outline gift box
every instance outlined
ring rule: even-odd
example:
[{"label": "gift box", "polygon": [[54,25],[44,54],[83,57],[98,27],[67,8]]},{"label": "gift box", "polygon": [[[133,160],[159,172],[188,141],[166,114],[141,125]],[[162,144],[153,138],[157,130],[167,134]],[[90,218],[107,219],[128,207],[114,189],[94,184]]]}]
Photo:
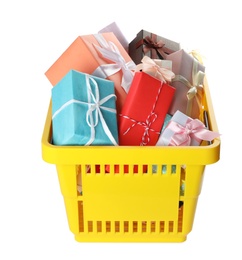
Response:
[{"label": "gift box", "polygon": [[205,74],[205,69],[204,65],[200,64],[194,57],[182,49],[178,51],[167,56],[166,59],[172,61],[172,69],[175,74],[175,78],[172,79],[171,85],[176,88],[175,96],[170,107],[169,112],[172,115],[178,110],[193,118],[199,118],[201,112],[202,104],[202,100],[204,92],[203,87],[203,82]]},{"label": "gift box", "polygon": [[116,107],[116,97],[114,93],[114,83],[111,81],[93,76],[73,70],[71,70],[62,78],[63,79],[52,88],[52,125],[53,133],[52,142],[56,145],[118,145],[118,133]]},{"label": "gift box", "polygon": [[156,145],[159,146],[199,146],[202,141],[208,141],[210,142],[221,135],[219,133],[208,130],[206,126],[203,123],[203,122],[197,119],[193,119],[189,117],[185,114],[178,110],[172,117],[163,132],[162,132]]},{"label": "gift box", "polygon": [[143,30],[141,30],[136,36],[129,44],[129,54],[132,59],[136,64],[140,63],[144,55],[146,55],[153,59],[165,59],[167,55],[179,50],[180,50],[180,44],[174,41],[168,39],[156,34]]},{"label": "gift box", "polygon": [[74,41],[63,53],[46,72],[45,74],[53,86],[57,84],[70,70],[74,70],[93,75],[97,77],[106,78],[114,82],[115,89],[115,93],[117,97],[117,104],[116,104],[118,113],[120,112],[128,91],[130,85],[132,81],[135,68],[135,64],[134,63],[117,38],[112,32],[108,32],[108,33],[85,35],[77,37]]},{"label": "gift box", "polygon": [[119,118],[119,145],[155,145],[157,141],[168,110],[175,92],[175,89],[171,86],[155,78],[144,72],[136,72],[128,94]]},{"label": "gift box", "polygon": [[164,82],[171,82],[171,81],[175,76],[175,75],[172,71],[172,62],[169,60],[152,59],[145,55],[142,59],[140,64],[137,65],[135,71],[141,71],[145,72],[154,77]]},{"label": "gift box", "polygon": [[99,31],[98,33],[100,33],[113,32],[114,34],[122,45],[127,52],[128,52],[129,41],[128,43],[128,41],[118,26],[115,22],[112,22],[112,23],[108,25]]},{"label": "gift box", "polygon": [[167,114],[164,121],[161,132],[164,132],[162,131],[166,128],[172,117],[170,114]]}]

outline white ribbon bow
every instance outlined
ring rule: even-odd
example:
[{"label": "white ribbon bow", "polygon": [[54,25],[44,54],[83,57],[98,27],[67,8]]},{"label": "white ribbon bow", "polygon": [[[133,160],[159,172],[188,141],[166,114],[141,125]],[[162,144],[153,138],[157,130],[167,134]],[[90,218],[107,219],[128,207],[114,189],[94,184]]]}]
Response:
[{"label": "white ribbon bow", "polygon": [[107,42],[102,35],[103,34],[96,34],[94,35],[98,42],[99,42],[100,46],[93,44],[97,51],[101,54],[103,58],[107,59],[115,63],[113,64],[104,64],[99,66],[92,74],[93,75],[98,77],[105,78],[114,74],[121,70],[123,74],[122,79],[121,85],[127,93],[128,93],[130,86],[134,76],[134,72],[136,65],[132,60],[128,62],[125,62],[125,61],[119,50],[116,45],[112,42],[111,41]]}]

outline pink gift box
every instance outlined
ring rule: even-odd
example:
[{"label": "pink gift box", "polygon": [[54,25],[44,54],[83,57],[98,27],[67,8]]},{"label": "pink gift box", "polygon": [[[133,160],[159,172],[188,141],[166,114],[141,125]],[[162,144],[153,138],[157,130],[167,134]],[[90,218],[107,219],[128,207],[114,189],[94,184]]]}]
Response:
[{"label": "pink gift box", "polygon": [[203,140],[211,142],[215,138],[220,136],[219,133],[208,130],[205,126],[201,121],[197,119],[193,119],[189,117],[180,111],[178,110],[172,117],[166,127],[162,132],[155,146],[199,146]]},{"label": "pink gift box", "polygon": [[191,55],[182,49],[169,55],[165,58],[172,61],[172,70],[176,76],[172,80],[171,85],[176,88],[175,96],[168,112],[172,115],[178,110],[193,118],[199,118],[202,106],[202,100],[204,93],[203,86],[203,82],[205,67],[200,63]]},{"label": "pink gift box", "polygon": [[112,32],[108,32],[108,33],[84,35],[77,37],[74,41],[61,55],[51,66],[46,72],[45,75],[54,87],[70,70],[75,70],[84,73],[90,74],[97,77],[108,79],[114,82],[115,89],[115,93],[117,97],[117,113],[120,112],[132,81],[135,68],[135,64],[130,57],[117,38]]}]

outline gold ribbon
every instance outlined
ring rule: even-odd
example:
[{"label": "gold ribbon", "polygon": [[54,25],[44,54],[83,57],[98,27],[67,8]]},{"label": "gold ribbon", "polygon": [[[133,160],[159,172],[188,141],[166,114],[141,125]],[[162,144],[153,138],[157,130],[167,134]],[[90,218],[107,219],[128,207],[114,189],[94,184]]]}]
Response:
[{"label": "gold ribbon", "polygon": [[188,101],[186,110],[186,114],[191,117],[193,101],[195,97],[198,107],[201,107],[201,100],[203,93],[203,82],[205,74],[205,73],[199,70],[198,71],[198,66],[199,62],[194,57],[193,61],[192,76],[192,83],[189,82],[186,78],[181,75],[176,75],[172,82],[177,81],[181,82],[182,83],[189,88],[188,92],[187,93],[187,97]]},{"label": "gold ribbon", "polygon": [[201,64],[203,64],[203,57],[197,50],[193,50],[188,53],[190,54]]}]

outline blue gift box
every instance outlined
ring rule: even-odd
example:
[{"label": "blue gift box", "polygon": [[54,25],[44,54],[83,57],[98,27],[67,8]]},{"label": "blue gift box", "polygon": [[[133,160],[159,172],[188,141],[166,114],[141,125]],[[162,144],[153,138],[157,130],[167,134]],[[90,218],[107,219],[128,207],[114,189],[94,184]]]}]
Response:
[{"label": "blue gift box", "polygon": [[172,117],[170,114],[166,114],[166,116],[162,127],[162,131],[161,132],[164,130],[170,121]]},{"label": "blue gift box", "polygon": [[100,78],[84,73],[79,72],[71,69],[52,89],[52,142],[56,145],[118,145],[118,133],[116,107],[116,99],[114,85],[112,81]]}]

